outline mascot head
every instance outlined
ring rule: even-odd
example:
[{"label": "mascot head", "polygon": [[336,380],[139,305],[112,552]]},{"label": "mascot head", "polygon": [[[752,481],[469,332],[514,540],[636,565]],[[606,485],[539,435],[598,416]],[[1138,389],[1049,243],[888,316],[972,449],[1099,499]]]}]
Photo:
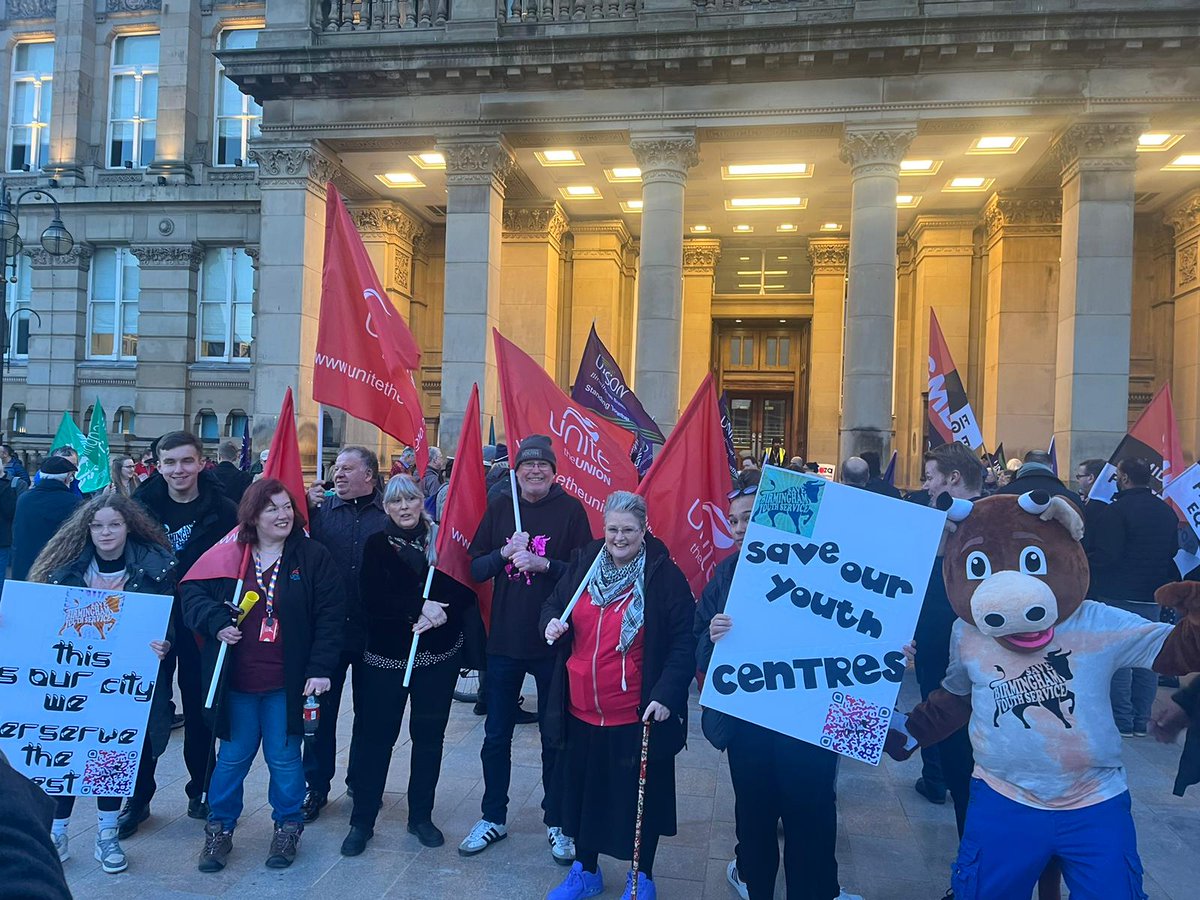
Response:
[{"label": "mascot head", "polygon": [[1073,614],[1083,601],[1089,582],[1088,564],[1080,542],[1084,526],[1078,512],[1067,500],[1036,491],[1020,495],[996,495],[977,501],[954,500],[947,510],[954,527],[945,544],[943,572],[950,603],[959,617],[1011,649],[1022,652],[1040,651],[1053,640],[1055,626]]}]

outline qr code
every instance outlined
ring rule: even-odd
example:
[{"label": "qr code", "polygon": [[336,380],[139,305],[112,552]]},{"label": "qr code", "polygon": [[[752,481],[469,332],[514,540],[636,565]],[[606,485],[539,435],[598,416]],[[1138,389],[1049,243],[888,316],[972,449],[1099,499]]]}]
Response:
[{"label": "qr code", "polygon": [[891,716],[891,709],[835,691],[822,731],[821,745],[836,752],[876,766],[881,758]]},{"label": "qr code", "polygon": [[138,766],[138,753],[134,751],[100,750],[90,750],[85,765],[81,789],[82,794],[103,797],[120,797],[132,795]]}]

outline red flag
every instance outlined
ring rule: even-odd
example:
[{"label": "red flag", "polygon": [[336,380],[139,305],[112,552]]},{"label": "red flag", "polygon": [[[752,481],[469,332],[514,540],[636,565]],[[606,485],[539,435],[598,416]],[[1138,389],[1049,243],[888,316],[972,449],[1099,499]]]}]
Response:
[{"label": "red flag", "polygon": [[1185,470],[1181,442],[1173,407],[1169,385],[1164,383],[1119,444],[1093,486],[1088,498],[1108,503],[1116,493],[1115,481],[1118,463],[1125,458],[1144,458],[1149,462],[1152,474],[1152,488],[1160,495],[1167,484]]},{"label": "red flag", "polygon": [[489,625],[492,589],[490,582],[478,583],[471,578],[468,548],[488,503],[482,452],[478,389],[475,384],[465,412],[441,523],[437,535],[437,568],[475,592],[485,626]]},{"label": "red flag", "polygon": [[[276,428],[271,441],[262,477],[279,479],[294,496],[297,506],[294,513],[301,524],[307,526],[307,506],[295,420],[293,395],[290,386],[286,391]],[[183,581],[241,577],[245,569],[249,547],[239,546],[236,542],[238,527],[235,527],[216,544],[199,557],[181,580]]]},{"label": "red flag", "polygon": [[420,350],[412,334],[382,288],[359,235],[336,189],[327,184],[326,222],[320,315],[313,374],[313,397],[319,403],[330,404],[372,424],[415,449],[418,473],[425,473],[428,446],[419,395],[410,370],[420,367]]},{"label": "red flag", "polygon": [[930,427],[929,446],[937,446],[954,441],[962,442],[975,451],[984,444],[978,424],[934,312],[931,307],[930,322],[928,368],[928,419]]},{"label": "red flag", "polygon": [[566,491],[579,499],[586,509],[594,533],[603,530],[603,507],[608,494],[618,490],[635,490],[638,482],[637,470],[628,457],[634,435],[596,415],[570,399],[535,361],[497,331],[493,331],[510,457],[514,458],[519,440],[534,434],[544,434],[551,437],[557,460],[557,481]]},{"label": "red flag", "polygon": [[667,546],[673,559],[686,576],[694,595],[698,597],[711,578],[716,565],[734,549],[734,540],[725,514],[730,478],[724,436],[713,379],[710,373],[700,386],[636,492],[646,499],[650,529]]}]

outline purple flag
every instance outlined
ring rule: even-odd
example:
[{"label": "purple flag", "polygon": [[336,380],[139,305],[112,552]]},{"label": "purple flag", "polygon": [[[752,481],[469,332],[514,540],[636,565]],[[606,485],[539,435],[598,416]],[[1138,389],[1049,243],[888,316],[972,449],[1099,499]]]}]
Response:
[{"label": "purple flag", "polygon": [[1053,473],[1057,478],[1058,474],[1058,467],[1055,436],[1052,435],[1047,452],[1050,458],[1050,465]]},{"label": "purple flag", "polygon": [[895,486],[895,473],[898,456],[898,450],[893,450],[887,467],[882,477],[885,482],[890,486]]},{"label": "purple flag", "polygon": [[734,445],[732,421],[729,413],[727,392],[722,392],[718,401],[721,422],[729,468],[733,478],[737,479],[739,470],[736,450]]},{"label": "purple flag", "polygon": [[620,367],[599,338],[593,323],[574,384],[571,399],[634,434],[635,439],[631,455],[640,475],[644,475],[652,462],[653,445],[664,443],[665,437],[628,385]]},{"label": "purple flag", "polygon": [[244,425],[240,452],[239,467],[242,471],[248,471],[251,467],[251,438],[250,433],[249,418],[244,419]]}]

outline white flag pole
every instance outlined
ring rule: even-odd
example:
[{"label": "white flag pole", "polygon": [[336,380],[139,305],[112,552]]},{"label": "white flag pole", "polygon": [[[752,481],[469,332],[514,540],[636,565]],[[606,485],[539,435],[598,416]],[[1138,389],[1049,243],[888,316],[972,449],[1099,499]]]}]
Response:
[{"label": "white flag pole", "polygon": [[515,468],[509,468],[509,474],[515,525],[515,533],[523,531],[519,506],[519,494],[518,485],[516,477]]},{"label": "white flag pole", "polygon": [[323,405],[318,402],[317,409],[316,464],[316,480],[324,482],[323,461],[324,429],[324,422]]},{"label": "white flag pole", "polygon": [[[584,575],[582,581],[575,591],[571,599],[558,619],[565,624],[568,620],[576,604],[577,604],[592,578],[604,552],[604,548],[602,546]],[[553,645],[554,640],[547,640],[547,645]]]},{"label": "white flag pole", "polygon": [[[408,688],[414,666],[420,634],[415,633],[413,634],[403,680],[403,687]],[[432,564],[428,570],[425,582],[422,596],[424,600],[428,600],[435,568]]]}]

